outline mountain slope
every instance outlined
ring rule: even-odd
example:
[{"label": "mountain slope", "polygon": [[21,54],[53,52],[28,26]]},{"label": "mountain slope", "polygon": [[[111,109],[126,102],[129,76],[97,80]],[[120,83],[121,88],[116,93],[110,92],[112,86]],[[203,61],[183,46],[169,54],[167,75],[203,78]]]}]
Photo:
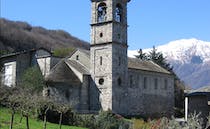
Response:
[{"label": "mountain slope", "polygon": [[70,35],[70,34],[62,30],[48,30],[44,28],[40,27],[34,27],[28,24],[28,23],[16,21],[17,22],[7,20],[2,18],[0,18],[0,51],[14,52],[24,50],[43,47],[49,50],[53,50],[57,48],[67,48],[71,47],[76,48],[89,49],[89,43],[88,43]]},{"label": "mountain slope", "polygon": [[[185,39],[173,41],[165,45],[159,46],[156,47],[158,51],[161,51],[167,59],[169,63],[173,65],[175,73],[182,79],[185,83],[193,88],[197,88],[205,86],[210,85],[210,42],[207,42],[199,40],[192,38],[194,39]],[[132,57],[137,54],[137,51],[133,50],[135,51],[128,51],[128,55]],[[147,52],[151,50],[151,48],[149,49],[142,50],[145,52]]]}]

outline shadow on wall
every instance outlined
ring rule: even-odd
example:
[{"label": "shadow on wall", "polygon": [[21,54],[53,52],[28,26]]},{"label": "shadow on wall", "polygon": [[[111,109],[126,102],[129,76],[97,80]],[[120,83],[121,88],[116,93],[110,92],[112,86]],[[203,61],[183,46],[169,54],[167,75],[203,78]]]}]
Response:
[{"label": "shadow on wall", "polygon": [[102,108],[101,103],[99,97],[100,97],[100,93],[101,93],[96,84],[91,77],[89,77],[90,79],[89,95],[90,104],[89,108],[90,112],[93,111],[98,111]]}]

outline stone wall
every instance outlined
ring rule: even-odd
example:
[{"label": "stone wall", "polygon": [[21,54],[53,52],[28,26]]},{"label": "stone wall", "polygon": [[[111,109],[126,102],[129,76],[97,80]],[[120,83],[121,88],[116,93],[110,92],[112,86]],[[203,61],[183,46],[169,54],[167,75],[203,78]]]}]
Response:
[{"label": "stone wall", "polygon": [[145,71],[137,70],[133,69],[129,69],[128,76],[128,101],[127,99],[128,107],[127,113],[130,115],[138,115],[146,117],[152,117],[169,116],[173,115],[174,101],[174,79],[172,75],[158,73]]},{"label": "stone wall", "polygon": [[[115,0],[108,0],[104,1],[96,1],[92,2],[92,7],[91,5],[92,10],[91,17],[91,44],[109,43],[113,42],[117,42],[127,44],[127,1]],[[98,15],[97,13],[98,7],[101,3],[105,3],[107,8],[106,7],[106,11],[105,20],[102,22],[98,22],[97,19]],[[116,5],[120,4],[122,10],[121,11],[121,20],[120,22],[116,21],[115,16]]]},{"label": "stone wall", "polygon": [[87,53],[81,52],[81,50],[77,50],[69,59],[71,60],[75,60],[79,62],[87,68],[89,69],[90,67],[90,60],[89,53],[85,54]]},{"label": "stone wall", "polygon": [[79,97],[81,85],[71,85],[64,83],[57,83],[53,82],[55,83],[48,83],[49,86],[47,90],[48,90],[48,96],[52,97],[55,101],[68,104],[68,105],[73,107],[74,109],[78,109],[79,107],[79,102],[80,98]]},{"label": "stone wall", "polygon": [[53,82],[52,83],[48,82],[48,87],[49,88],[45,89],[45,96],[47,96],[52,97],[55,101],[63,103],[65,103],[71,106],[78,112],[88,112],[90,109],[90,105],[89,88],[89,84],[90,76],[86,76],[86,74],[83,78],[83,83],[77,83],[79,84],[74,83],[70,84],[69,83]]},{"label": "stone wall", "polygon": [[38,64],[43,76],[45,77],[49,75],[51,62],[51,57],[44,57],[42,58],[38,58],[37,61]]},{"label": "stone wall", "polygon": [[127,82],[128,78],[127,77],[128,69],[127,50],[127,46],[121,45],[123,44],[113,43],[112,46],[112,111],[116,113],[122,114],[125,113],[125,106],[128,104],[122,102],[125,98],[125,94],[126,96],[125,90],[127,86]]},{"label": "stone wall", "polygon": [[93,81],[93,85],[96,85],[100,93],[99,98],[100,103],[101,101],[101,106],[103,110],[113,109],[112,108],[112,44],[108,44],[110,45],[103,45],[99,46],[91,47],[91,70],[90,68],[91,76]]}]

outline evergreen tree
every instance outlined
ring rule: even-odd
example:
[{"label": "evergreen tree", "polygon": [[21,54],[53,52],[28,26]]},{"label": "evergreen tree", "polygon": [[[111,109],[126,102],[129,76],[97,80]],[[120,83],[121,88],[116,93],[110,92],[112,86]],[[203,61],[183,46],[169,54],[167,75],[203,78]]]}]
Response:
[{"label": "evergreen tree", "polygon": [[143,60],[148,60],[148,58],[146,54],[147,53],[143,53],[142,49],[139,49],[138,51],[138,55],[135,55],[136,58]]},{"label": "evergreen tree", "polygon": [[159,53],[155,47],[154,45],[153,48],[149,53],[148,56],[148,60],[150,60],[154,62],[167,70],[173,73],[174,75],[173,68],[169,63],[167,63],[166,59],[160,51]]}]

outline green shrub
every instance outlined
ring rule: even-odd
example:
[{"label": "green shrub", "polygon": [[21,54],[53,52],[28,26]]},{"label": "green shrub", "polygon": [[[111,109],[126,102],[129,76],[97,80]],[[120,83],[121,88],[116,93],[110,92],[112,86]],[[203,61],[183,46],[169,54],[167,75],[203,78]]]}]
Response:
[{"label": "green shrub", "polygon": [[96,118],[96,125],[98,128],[105,129],[119,129],[119,128],[123,129],[127,129],[129,128],[129,124],[127,123],[126,122],[123,118],[118,116],[114,114],[110,111],[103,111],[101,112],[100,112],[98,116]]},{"label": "green shrub", "polygon": [[142,119],[132,119],[133,127],[133,129],[150,129],[151,128],[151,124],[152,123],[146,122]]},{"label": "green shrub", "polygon": [[114,114],[110,111],[100,111],[98,115],[79,115],[77,116],[77,120],[75,121],[77,121],[76,125],[78,126],[85,127],[91,129],[129,129],[130,125],[129,126],[129,122],[125,121],[125,119],[122,119],[124,118],[117,116],[119,115]]},{"label": "green shrub", "polygon": [[39,68],[35,66],[33,67],[31,67],[26,70],[23,74],[21,78],[21,82],[20,87],[24,89],[25,90],[35,93],[40,93],[43,89],[45,86],[45,82],[41,72]]},{"label": "green shrub", "polygon": [[53,53],[54,56],[62,57],[66,57],[67,56],[76,49],[74,48],[68,47],[70,48],[59,48],[54,50]]},{"label": "green shrub", "polygon": [[96,120],[94,115],[76,115],[75,113],[74,121],[75,119],[75,123],[74,124],[78,126],[85,127],[91,129],[97,129],[95,124],[95,120]]}]

